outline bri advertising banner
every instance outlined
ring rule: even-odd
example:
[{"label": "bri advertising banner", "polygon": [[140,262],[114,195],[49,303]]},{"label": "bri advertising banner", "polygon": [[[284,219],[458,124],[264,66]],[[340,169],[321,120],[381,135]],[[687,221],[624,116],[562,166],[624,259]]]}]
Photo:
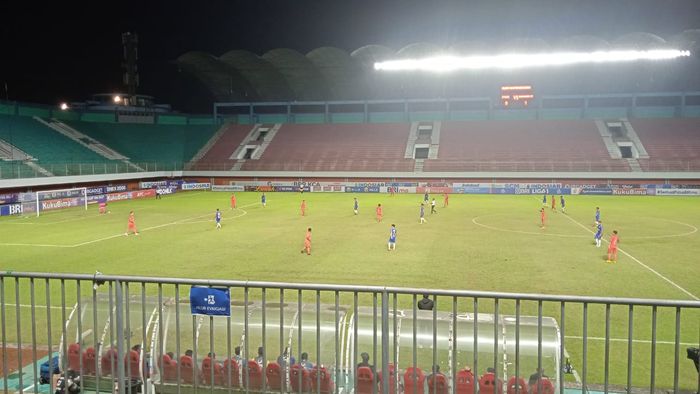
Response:
[{"label": "bri advertising banner", "polygon": [[0,216],[5,216],[18,215],[23,213],[24,212],[22,203],[14,203],[16,204],[12,204],[2,205],[0,207]]},{"label": "bri advertising banner", "polygon": [[231,306],[229,289],[225,288],[195,287],[191,287],[190,294],[191,313],[194,315],[221,316],[230,316],[230,312]]}]

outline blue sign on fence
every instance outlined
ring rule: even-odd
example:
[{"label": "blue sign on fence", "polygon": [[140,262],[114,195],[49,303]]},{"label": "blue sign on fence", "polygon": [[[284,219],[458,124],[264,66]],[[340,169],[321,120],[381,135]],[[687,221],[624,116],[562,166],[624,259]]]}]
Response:
[{"label": "blue sign on fence", "polygon": [[191,314],[196,314],[214,316],[230,316],[230,294],[229,289],[221,288],[197,287],[192,287],[190,293]]}]

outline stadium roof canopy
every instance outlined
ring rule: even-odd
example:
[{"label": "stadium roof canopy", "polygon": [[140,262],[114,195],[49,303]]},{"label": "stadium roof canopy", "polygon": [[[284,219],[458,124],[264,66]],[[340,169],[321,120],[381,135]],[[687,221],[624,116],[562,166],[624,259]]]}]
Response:
[{"label": "stadium roof canopy", "polygon": [[[457,42],[448,47],[422,42],[414,43],[395,49],[380,45],[366,45],[351,52],[335,47],[321,47],[304,54],[292,49],[278,48],[259,55],[243,50],[231,50],[218,57],[199,51],[187,52],[176,59],[176,64],[203,84],[217,101],[315,101],[446,97],[479,95],[496,90],[501,83],[530,83],[538,87],[540,91],[563,93],[568,80],[573,93],[586,93],[577,88],[582,86],[594,93],[601,89],[628,91],[632,89],[676,89],[672,86],[652,86],[660,81],[673,81],[677,86],[690,85],[700,89],[700,79],[693,70],[698,64],[697,52],[700,48],[700,28],[684,31],[666,39],[650,33],[636,32],[623,35],[610,41],[591,35],[579,35],[548,41],[530,38],[521,38],[498,44],[476,41]],[[672,78],[658,78],[659,68],[641,67],[642,72],[657,73],[649,76],[633,71],[639,80],[630,87],[611,84],[610,80],[594,75],[603,71],[596,67],[594,72],[586,72],[581,67],[506,74],[492,72],[452,75],[449,79],[421,73],[419,78],[414,74],[390,75],[373,70],[374,62],[394,59],[417,58],[449,53],[461,55],[506,52],[586,51],[621,49],[655,49],[671,47],[690,50],[693,55],[680,69],[688,68],[684,75],[683,70]],[[591,81],[581,81],[578,75],[571,74],[582,72]],[[635,65],[621,65],[618,70]]]}]

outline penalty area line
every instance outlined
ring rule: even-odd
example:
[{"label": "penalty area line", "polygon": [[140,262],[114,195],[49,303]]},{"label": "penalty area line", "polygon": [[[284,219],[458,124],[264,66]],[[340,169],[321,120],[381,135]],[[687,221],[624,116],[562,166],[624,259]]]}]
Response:
[{"label": "penalty area line", "polygon": [[[700,299],[696,296],[670,279],[644,263],[629,253],[618,247],[618,250],[641,266],[645,268],[665,281],[692,298],[697,301]],[[567,215],[564,216],[591,234],[595,234],[594,232],[584,225]],[[602,238],[607,243],[609,243],[608,239]]]}]

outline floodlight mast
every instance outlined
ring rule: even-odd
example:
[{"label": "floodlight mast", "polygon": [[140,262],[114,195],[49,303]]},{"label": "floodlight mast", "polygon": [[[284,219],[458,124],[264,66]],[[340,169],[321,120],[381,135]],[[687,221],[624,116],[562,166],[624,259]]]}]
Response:
[{"label": "floodlight mast", "polygon": [[537,67],[574,65],[575,64],[667,60],[690,56],[690,51],[674,49],[657,49],[644,51],[636,50],[624,50],[581,52],[560,52],[531,54],[519,53],[488,55],[456,56],[450,55],[437,56],[417,59],[404,59],[379,62],[374,64],[375,70],[386,71],[408,71],[449,72],[463,70],[505,69],[515,69]]}]

